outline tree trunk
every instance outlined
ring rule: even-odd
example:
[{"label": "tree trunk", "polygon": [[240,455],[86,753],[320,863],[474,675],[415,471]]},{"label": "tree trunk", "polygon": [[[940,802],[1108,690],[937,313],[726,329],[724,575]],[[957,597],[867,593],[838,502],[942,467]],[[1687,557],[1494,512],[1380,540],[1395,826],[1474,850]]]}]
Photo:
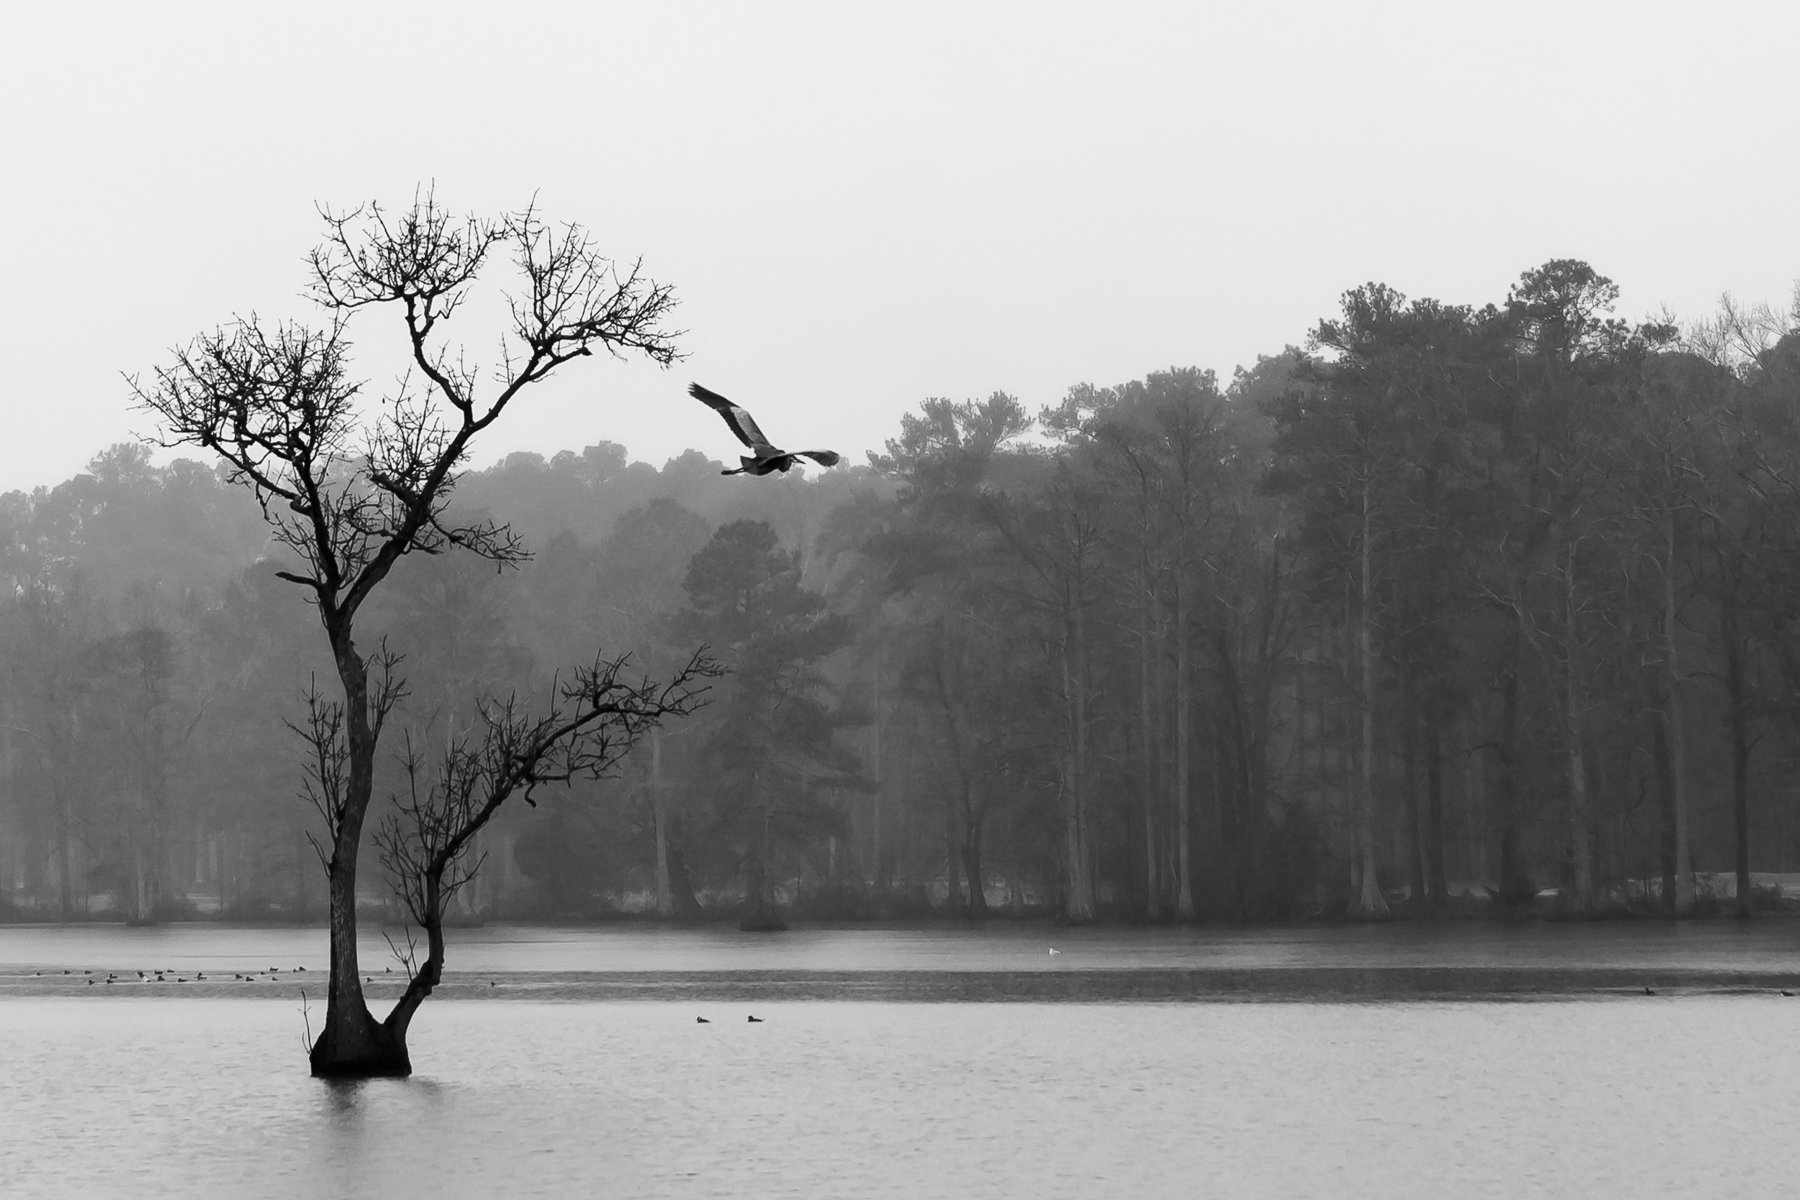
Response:
[{"label": "tree trunk", "polygon": [[1143,842],[1145,870],[1145,918],[1154,922],[1161,917],[1161,880],[1158,867],[1157,809],[1158,783],[1155,708],[1155,655],[1152,583],[1147,567],[1140,573],[1140,592],[1142,603],[1139,636],[1139,723]]},{"label": "tree trunk", "polygon": [[1665,654],[1668,679],[1666,713],[1669,728],[1670,790],[1674,840],[1675,874],[1674,911],[1677,916],[1691,916],[1694,902],[1685,760],[1685,734],[1679,690],[1680,674],[1678,667],[1677,624],[1675,601],[1676,535],[1673,512],[1665,517],[1665,558],[1663,580]]},{"label": "tree trunk", "polygon": [[694,892],[690,874],[686,863],[681,821],[671,813],[668,822],[669,830],[667,859],[672,900],[673,914],[677,919],[688,919],[699,915],[702,910]]},{"label": "tree trunk", "polygon": [[1361,731],[1357,769],[1355,821],[1360,863],[1360,889],[1353,910],[1355,916],[1370,919],[1387,916],[1389,909],[1379,886],[1374,799],[1374,720],[1375,694],[1372,609],[1374,592],[1372,573],[1372,503],[1369,480],[1363,480],[1356,636],[1357,640],[1359,712]]},{"label": "tree trunk", "polygon": [[670,849],[667,803],[663,781],[661,745],[662,733],[660,727],[652,726],[648,734],[651,748],[651,772],[650,787],[655,843],[655,859],[654,868],[656,916],[667,920],[675,915],[675,902],[671,884],[669,859]]},{"label": "tree trunk", "polygon": [[[972,911],[974,906],[973,892],[980,887],[979,876],[970,876],[971,895],[966,905],[959,877],[959,861],[966,858],[971,833],[972,811],[972,790],[970,753],[966,749],[946,678],[945,661],[947,642],[940,624],[932,677],[944,725],[945,735],[957,781],[957,796],[945,798],[944,819],[944,843],[946,886],[945,912]],[[958,670],[959,681],[967,677],[966,670]]]},{"label": "tree trunk", "polygon": [[[961,840],[957,826],[957,803],[947,797],[944,803],[943,845],[946,883],[945,912],[956,912],[965,908],[960,868]],[[960,786],[967,788],[967,780],[962,780]]]},{"label": "tree trunk", "polygon": [[1518,757],[1519,695],[1520,690],[1519,659],[1523,635],[1516,623],[1508,636],[1502,688],[1501,728],[1496,759],[1495,799],[1500,827],[1498,873],[1498,899],[1504,909],[1517,909],[1531,903],[1535,895],[1535,886],[1524,863],[1519,834]]},{"label": "tree trunk", "polygon": [[72,920],[74,915],[73,892],[73,822],[71,817],[67,786],[59,781],[52,782],[51,789],[55,805],[56,845],[58,876],[58,898],[60,919],[65,922]]},{"label": "tree trunk", "polygon": [[311,1049],[310,1062],[313,1076],[350,1078],[410,1075],[411,1068],[403,1034],[383,1028],[370,1014],[363,994],[358,955],[356,901],[358,858],[364,821],[372,792],[376,736],[370,722],[367,667],[354,647],[348,628],[327,626],[345,696],[344,722],[347,740],[347,773],[328,865],[330,971],[324,1027]]},{"label": "tree trunk", "polygon": [[[348,870],[339,869],[340,857],[335,857],[328,875],[330,898],[330,961],[325,1024],[310,1053],[311,1073],[316,1077],[359,1078],[408,1075],[412,1072],[403,1029],[397,1034],[374,1019],[364,1001],[356,944],[354,841],[348,858],[352,865]],[[344,838],[338,838],[338,852],[341,857]]]},{"label": "tree trunk", "polygon": [[146,861],[146,851],[140,840],[134,839],[131,856],[132,865],[129,902],[126,915],[128,925],[140,926],[151,923],[153,902],[151,897],[150,870]]},{"label": "tree trunk", "polygon": [[1218,632],[1214,642],[1219,668],[1223,728],[1218,744],[1229,756],[1228,787],[1214,790],[1229,807],[1228,845],[1233,864],[1233,887],[1238,919],[1248,919],[1252,912],[1252,885],[1261,878],[1260,828],[1261,804],[1253,761],[1257,750],[1251,733],[1250,700],[1244,688],[1232,642],[1224,631]]},{"label": "tree trunk", "polygon": [[1088,840],[1088,816],[1086,809],[1087,727],[1084,628],[1078,598],[1066,624],[1062,660],[1070,744],[1065,755],[1062,815],[1065,864],[1064,920],[1070,923],[1087,923],[1095,919],[1095,906]]},{"label": "tree trunk", "polygon": [[1734,836],[1734,862],[1736,874],[1736,912],[1741,918],[1752,915],[1750,872],[1749,828],[1749,764],[1751,749],[1747,690],[1742,646],[1738,636],[1735,610],[1734,583],[1729,576],[1722,578],[1720,611],[1721,639],[1724,644],[1732,762]]},{"label": "tree trunk", "polygon": [[885,711],[884,700],[884,678],[885,640],[877,636],[872,701],[874,718],[871,724],[872,747],[869,763],[874,782],[870,792],[871,828],[870,839],[873,858],[873,882],[877,891],[885,897],[889,886],[889,875],[884,844],[884,816],[883,793],[885,778],[883,756]]},{"label": "tree trunk", "polygon": [[1574,690],[1574,682],[1572,674],[1567,681],[1569,692],[1566,698],[1565,726],[1569,835],[1573,888],[1570,909],[1585,915],[1593,910],[1594,896],[1587,773]]},{"label": "tree trunk", "polygon": [[968,888],[967,915],[972,919],[985,918],[988,914],[983,878],[982,851],[983,846],[982,821],[979,814],[968,808],[965,801],[964,839],[962,849],[962,859]]},{"label": "tree trunk", "polygon": [[1447,880],[1444,819],[1444,793],[1442,737],[1436,712],[1428,708],[1426,719],[1427,730],[1426,737],[1426,885],[1428,906],[1441,906],[1447,899]]},{"label": "tree trunk", "polygon": [[774,910],[769,867],[771,845],[772,809],[766,801],[760,807],[760,816],[750,841],[750,849],[745,862],[745,896],[747,911],[739,926],[742,932],[772,932],[786,930],[786,924]]},{"label": "tree trunk", "polygon": [[1575,593],[1574,543],[1571,539],[1566,550],[1563,572],[1564,595],[1563,716],[1568,805],[1569,843],[1572,871],[1573,893],[1568,907],[1580,915],[1593,912],[1594,896],[1587,773],[1582,740],[1578,659],[1578,616]]},{"label": "tree trunk", "polygon": [[1192,869],[1191,725],[1191,675],[1186,582],[1178,568],[1172,583],[1174,594],[1175,682],[1175,748],[1176,876],[1175,880],[1177,915],[1181,921],[1193,921],[1196,915]]},{"label": "tree trunk", "polygon": [[[1416,912],[1425,906],[1429,897],[1428,872],[1425,847],[1427,839],[1425,809],[1422,797],[1419,764],[1419,738],[1413,724],[1409,719],[1403,744],[1404,772],[1406,783],[1407,815],[1406,826],[1410,900]],[[1413,702],[1409,695],[1404,702],[1409,710]]]}]

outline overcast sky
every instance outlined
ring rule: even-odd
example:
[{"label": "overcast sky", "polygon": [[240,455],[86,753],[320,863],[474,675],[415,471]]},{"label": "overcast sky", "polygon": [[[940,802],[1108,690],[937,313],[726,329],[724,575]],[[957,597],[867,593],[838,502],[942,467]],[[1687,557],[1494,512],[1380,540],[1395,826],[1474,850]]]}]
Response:
[{"label": "overcast sky", "polygon": [[[669,370],[583,359],[485,439],[476,466],[521,448],[548,454],[610,439],[655,465],[690,445],[722,458],[736,452],[723,423],[683,393],[694,378],[751,406],[777,442],[836,447],[861,462],[923,398],[1013,392],[1035,410],[1079,382],[1114,385],[1175,364],[1231,370],[1303,338],[1346,289],[1371,279],[1450,302],[1499,302],[1519,272],[1553,257],[1585,258],[1623,288],[1619,316],[1704,315],[1722,294],[1786,305],[1800,263],[1800,5],[1607,3],[919,3],[309,3],[38,4],[10,9],[0,49],[0,293],[6,393],[0,491],[59,483],[107,445],[151,429],[121,379],[235,313],[304,317],[302,255],[319,240],[314,204],[406,203],[423,181],[452,209],[496,213],[536,197],[547,217],[590,225],[604,249],[676,287],[686,360]],[[359,347],[393,337],[391,318],[359,317]],[[485,352],[493,335],[468,325],[472,350]]]}]

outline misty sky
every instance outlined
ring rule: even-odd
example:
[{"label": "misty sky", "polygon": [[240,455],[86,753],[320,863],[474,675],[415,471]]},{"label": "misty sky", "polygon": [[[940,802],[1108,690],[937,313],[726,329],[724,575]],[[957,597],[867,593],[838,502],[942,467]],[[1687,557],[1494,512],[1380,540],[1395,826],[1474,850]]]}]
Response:
[{"label": "misty sky", "polygon": [[[777,442],[836,447],[861,462],[924,397],[1014,392],[1033,410],[1079,382],[1114,384],[1175,364],[1231,370],[1303,338],[1346,289],[1372,279],[1451,302],[1498,302],[1518,273],[1551,257],[1584,257],[1623,288],[1620,316],[1705,315],[1722,293],[1785,305],[1800,267],[1800,5],[1439,3],[1186,3],[130,4],[35,5],[10,9],[0,49],[0,198],[7,431],[0,443],[0,491],[61,482],[104,446],[150,428],[120,377],[166,360],[169,347],[240,312],[304,317],[302,256],[319,239],[314,204],[406,203],[423,180],[453,209],[493,213],[537,198],[545,215],[590,225],[605,250],[676,286],[687,361],[669,370],[584,359],[483,441],[476,466],[519,448],[551,453],[609,439],[656,465],[690,445],[723,459],[737,449],[715,416],[682,394],[691,377],[748,404]],[[360,347],[393,335],[377,314],[352,327]],[[458,319],[479,355],[493,340],[472,316]]]}]

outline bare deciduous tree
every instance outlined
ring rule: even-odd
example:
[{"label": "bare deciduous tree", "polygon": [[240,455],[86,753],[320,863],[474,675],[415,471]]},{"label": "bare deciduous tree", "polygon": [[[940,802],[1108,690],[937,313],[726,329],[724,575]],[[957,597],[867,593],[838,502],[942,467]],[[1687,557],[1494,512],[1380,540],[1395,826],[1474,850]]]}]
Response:
[{"label": "bare deciduous tree", "polygon": [[[371,595],[405,554],[465,550],[504,567],[525,558],[525,549],[504,524],[460,518],[448,505],[473,439],[499,419],[523,389],[598,347],[618,357],[635,351],[664,366],[675,360],[674,334],[664,328],[673,292],[602,256],[580,225],[550,226],[533,207],[492,220],[454,217],[425,191],[402,213],[372,203],[347,212],[322,211],[326,239],[310,256],[309,296],[328,314],[323,328],[247,317],[196,338],[148,381],[130,380],[137,399],[161,421],[164,446],[199,445],[224,459],[234,481],[254,492],[277,542],[295,556],[277,575],[307,590],[329,641],[342,698],[313,697],[303,734],[312,748],[307,793],[324,815],[327,835],[319,847],[329,880],[331,957],[326,1022],[310,1053],[315,1076],[407,1074],[406,1025],[441,966],[441,935],[428,932],[436,951],[386,1022],[375,1021],[363,998],[356,943],[357,860],[372,794],[376,746],[405,685],[386,646],[367,656],[355,642],[357,616]],[[692,708],[713,666],[699,654],[665,685],[621,686],[622,659],[580,671],[545,713],[534,717],[512,701],[490,709],[483,739],[452,750],[440,778],[413,802],[415,843],[393,842],[396,863],[437,870],[438,899],[469,836],[510,795],[551,779],[606,767],[649,725]],[[358,310],[384,304],[399,310],[412,365],[393,391],[361,412],[362,386],[348,375],[348,322]],[[478,276],[508,250],[517,276],[496,368],[486,373],[443,335],[443,325],[468,300]],[[419,899],[431,889],[420,875]]]}]

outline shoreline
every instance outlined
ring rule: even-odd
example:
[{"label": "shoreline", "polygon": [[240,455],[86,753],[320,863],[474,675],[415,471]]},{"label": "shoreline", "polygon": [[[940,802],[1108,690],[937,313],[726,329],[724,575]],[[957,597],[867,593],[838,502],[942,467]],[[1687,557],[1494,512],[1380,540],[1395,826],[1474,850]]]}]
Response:
[{"label": "shoreline", "polygon": [[[1677,997],[1687,995],[1800,995],[1800,971],[1640,966],[1623,967],[1370,965],[1332,966],[1070,968],[1050,970],[768,970],[448,972],[431,1000],[526,1000],[581,1003],[746,1000],[775,1002],[842,1001],[929,1003],[1110,1003],[1502,1001]],[[0,975],[0,998],[303,999],[320,997],[326,984],[324,972],[199,979],[190,977],[104,982],[104,975]],[[383,974],[363,985],[371,1006],[394,1001],[405,987],[403,978]]]}]

